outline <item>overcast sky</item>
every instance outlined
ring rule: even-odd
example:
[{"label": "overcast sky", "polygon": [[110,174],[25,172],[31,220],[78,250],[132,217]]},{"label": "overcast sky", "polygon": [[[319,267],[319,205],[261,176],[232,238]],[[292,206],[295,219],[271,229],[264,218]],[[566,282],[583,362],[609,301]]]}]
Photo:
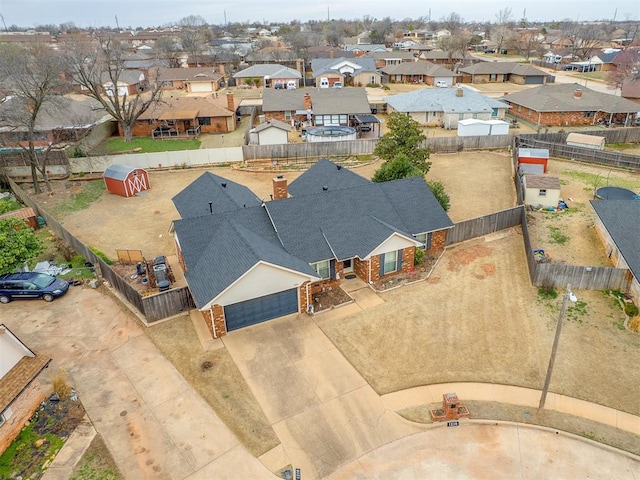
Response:
[{"label": "overcast sky", "polygon": [[81,27],[116,26],[116,16],[120,27],[142,27],[157,26],[174,22],[188,15],[201,15],[209,24],[224,24],[225,18],[229,22],[287,22],[291,20],[326,20],[328,15],[332,18],[357,19],[367,15],[374,18],[390,17],[396,20],[425,16],[437,21],[452,12],[460,14],[465,21],[495,21],[495,14],[500,10],[508,7],[512,8],[514,19],[520,19],[526,5],[526,18],[532,21],[562,20],[567,18],[582,20],[610,19],[624,20],[640,20],[640,0],[536,0],[529,2],[517,2],[506,0],[441,0],[437,2],[378,0],[326,0],[322,2],[298,0],[281,1],[277,0],[70,0],[0,0],[0,11],[7,26],[16,25],[21,27],[72,22]]}]

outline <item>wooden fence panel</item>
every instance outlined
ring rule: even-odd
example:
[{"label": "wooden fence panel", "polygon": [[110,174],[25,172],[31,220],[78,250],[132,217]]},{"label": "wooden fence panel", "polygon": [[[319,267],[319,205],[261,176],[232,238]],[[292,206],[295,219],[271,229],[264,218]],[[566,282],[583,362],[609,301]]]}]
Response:
[{"label": "wooden fence panel", "polygon": [[610,290],[628,291],[631,284],[632,276],[630,270],[611,267],[597,267],[570,265],[554,263],[543,263],[537,265],[535,277],[532,282],[536,286],[547,286],[564,288],[569,284],[575,289],[602,290],[612,289]]},{"label": "wooden fence panel", "polygon": [[517,206],[512,208],[480,217],[471,219],[456,223],[454,227],[448,231],[446,245],[450,245],[489,234],[521,224],[523,207]]},{"label": "wooden fence panel", "polygon": [[185,312],[196,307],[188,287],[183,287],[170,290],[153,295],[142,297],[142,307],[146,320],[150,323]]}]

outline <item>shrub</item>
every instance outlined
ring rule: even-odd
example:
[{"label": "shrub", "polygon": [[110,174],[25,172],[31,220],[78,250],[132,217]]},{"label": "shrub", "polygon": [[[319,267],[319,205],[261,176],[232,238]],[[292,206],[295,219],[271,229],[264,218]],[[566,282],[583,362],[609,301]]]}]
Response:
[{"label": "shrub", "polygon": [[552,285],[544,285],[538,287],[538,294],[539,296],[544,298],[553,299],[557,298],[557,293],[555,289]]},{"label": "shrub", "polygon": [[638,316],[639,312],[639,310],[637,306],[633,303],[625,303],[624,310],[625,314],[629,317],[634,317]]},{"label": "shrub", "polygon": [[55,375],[52,380],[52,389],[62,398],[68,397],[71,393],[71,388],[68,383],[66,373],[66,371],[60,368]]},{"label": "shrub", "polygon": [[424,259],[424,250],[420,249],[421,248],[416,248],[415,250],[414,261],[414,265],[419,265],[423,263]]},{"label": "shrub", "polygon": [[113,265],[114,261],[108,258],[104,253],[93,247],[90,247],[90,249],[94,254],[100,258],[108,265]]}]

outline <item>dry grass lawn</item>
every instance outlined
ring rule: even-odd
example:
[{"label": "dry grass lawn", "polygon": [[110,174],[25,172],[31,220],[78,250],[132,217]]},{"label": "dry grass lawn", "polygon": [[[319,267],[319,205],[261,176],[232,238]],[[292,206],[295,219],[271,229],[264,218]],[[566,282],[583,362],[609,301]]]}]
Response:
[{"label": "dry grass lawn", "polygon": [[212,407],[229,428],[249,451],[257,457],[279,444],[280,442],[244,379],[225,348],[221,348],[207,352],[203,352],[189,316],[184,316],[152,327],[145,330],[152,341],[188,382]]}]

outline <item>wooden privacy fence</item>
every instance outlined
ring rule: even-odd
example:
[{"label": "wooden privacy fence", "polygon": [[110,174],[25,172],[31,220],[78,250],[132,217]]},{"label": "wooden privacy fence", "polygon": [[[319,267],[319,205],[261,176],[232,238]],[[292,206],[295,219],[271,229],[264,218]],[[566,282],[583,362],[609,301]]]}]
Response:
[{"label": "wooden privacy fence", "polygon": [[324,157],[363,155],[369,155],[373,153],[377,140],[356,140],[352,141],[330,142],[310,142],[270,145],[246,145],[242,147],[243,155],[245,161],[259,160],[289,160],[304,161]]},{"label": "wooden privacy fence", "polygon": [[[624,128],[603,128],[596,130],[590,130],[578,131],[574,132],[588,135],[593,135],[605,138],[606,143],[640,143],[640,127],[626,127]],[[559,132],[556,133],[519,134],[518,138],[534,139],[554,143],[565,143],[569,132]]]},{"label": "wooden privacy fence", "polygon": [[550,157],[566,158],[590,163],[627,168],[640,169],[640,156],[631,155],[622,153],[570,146],[565,144],[548,142],[530,138],[517,138],[517,146],[521,147],[548,149]]},{"label": "wooden privacy fence", "polygon": [[631,284],[632,278],[631,272],[627,269],[623,269],[611,267],[599,267],[581,266],[552,263],[541,263],[536,265],[535,274],[532,284],[538,286],[566,287],[569,283],[574,289],[601,290],[611,290],[628,291]]},{"label": "wooden privacy fence", "polygon": [[448,231],[446,245],[450,245],[489,234],[521,224],[524,208],[521,204],[517,206],[509,209],[456,223],[453,228]]},{"label": "wooden privacy fence", "polygon": [[107,281],[131,304],[142,314],[149,323],[181,313],[195,307],[195,304],[187,287],[173,289],[153,295],[144,297],[132,286],[99,257],[86,245],[75,237],[67,230],[53,217],[39,206],[33,199],[12,180],[8,179],[13,193],[25,204],[33,208],[40,216],[44,218],[49,228],[54,231],[56,235],[70,245],[74,251],[98,267],[100,275]]}]

